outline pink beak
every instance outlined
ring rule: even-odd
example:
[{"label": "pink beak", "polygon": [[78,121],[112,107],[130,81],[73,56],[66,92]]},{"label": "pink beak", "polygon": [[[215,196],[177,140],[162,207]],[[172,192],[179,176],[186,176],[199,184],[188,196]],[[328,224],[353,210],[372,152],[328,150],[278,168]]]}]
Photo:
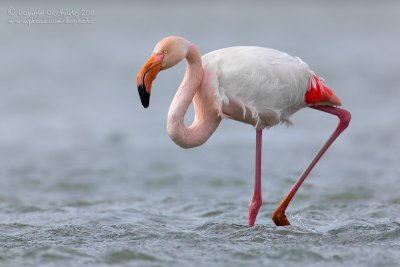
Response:
[{"label": "pink beak", "polygon": [[139,72],[137,76],[137,85],[140,98],[143,105],[146,109],[149,105],[151,90],[152,83],[155,78],[162,67],[162,62],[165,54],[153,54],[143,66]]}]

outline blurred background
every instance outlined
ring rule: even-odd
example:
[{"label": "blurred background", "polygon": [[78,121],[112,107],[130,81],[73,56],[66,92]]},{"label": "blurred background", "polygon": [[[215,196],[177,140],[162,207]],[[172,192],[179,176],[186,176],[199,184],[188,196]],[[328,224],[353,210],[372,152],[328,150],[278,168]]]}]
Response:
[{"label": "blurred background", "polygon": [[[340,263],[394,264],[398,262],[400,211],[399,181],[400,121],[399,49],[400,45],[400,3],[396,1],[204,1],[193,2],[179,1],[46,2],[3,1],[1,5],[0,120],[0,229],[4,264],[20,264],[25,261],[50,264],[61,261],[77,264],[122,264],[126,262],[153,265],[169,263],[190,265],[192,257],[200,264],[245,263],[304,264],[325,261]],[[202,54],[227,46],[252,45],[274,48],[302,58],[336,93],[353,116],[351,124],[326,155],[300,190],[288,212],[294,227],[278,232],[270,220],[270,215],[312,156],[336,126],[336,118],[313,110],[301,110],[292,117],[293,127],[279,127],[264,131],[263,178],[264,205],[257,221],[261,226],[252,232],[246,228],[247,206],[252,194],[255,132],[250,126],[225,119],[207,143],[199,148],[184,150],[176,146],[166,134],[166,117],[170,102],[183,77],[186,62],[159,74],[153,85],[151,104],[148,109],[142,108],[136,86],[136,74],[159,40],[168,35],[180,35],[195,43]],[[186,119],[189,124],[193,116],[190,111]],[[289,242],[290,252],[281,243]],[[231,240],[230,247],[220,240]],[[214,256],[203,256],[218,250]]]}]

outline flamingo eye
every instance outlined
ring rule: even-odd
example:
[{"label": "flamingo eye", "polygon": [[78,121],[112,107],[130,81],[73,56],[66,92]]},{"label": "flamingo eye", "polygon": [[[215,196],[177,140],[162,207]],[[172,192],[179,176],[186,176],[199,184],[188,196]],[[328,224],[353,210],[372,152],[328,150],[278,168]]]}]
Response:
[{"label": "flamingo eye", "polygon": [[167,50],[163,50],[163,54],[167,54],[169,52]]}]

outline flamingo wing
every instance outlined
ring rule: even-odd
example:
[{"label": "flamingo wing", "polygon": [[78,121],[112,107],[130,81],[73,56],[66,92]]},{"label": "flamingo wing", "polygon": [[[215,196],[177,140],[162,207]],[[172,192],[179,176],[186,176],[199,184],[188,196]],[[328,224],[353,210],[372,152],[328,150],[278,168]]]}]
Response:
[{"label": "flamingo wing", "polygon": [[[293,113],[309,104],[305,100],[305,96],[308,90],[316,84],[314,77],[317,77],[301,59],[273,49],[260,47],[246,46],[240,46],[216,50],[207,54],[202,57],[205,73],[213,73],[205,77],[210,77],[220,103],[222,113],[233,119],[252,124],[258,128],[270,127],[283,122],[290,123],[289,118]],[[318,101],[318,97],[313,94],[314,105]],[[322,86],[323,80],[318,80]]]}]

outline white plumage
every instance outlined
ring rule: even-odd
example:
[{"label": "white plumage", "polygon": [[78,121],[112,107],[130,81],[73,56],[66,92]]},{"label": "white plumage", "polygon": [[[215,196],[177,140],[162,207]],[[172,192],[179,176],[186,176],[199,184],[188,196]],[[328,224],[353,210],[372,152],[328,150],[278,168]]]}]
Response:
[{"label": "white plumage", "polygon": [[[243,122],[250,123],[246,113],[251,111],[251,118],[256,121],[256,128],[270,127],[279,123],[284,122],[290,124],[289,118],[293,113],[307,105],[304,101],[304,96],[310,85],[314,73],[309,68],[300,58],[291,56],[286,53],[267,48],[250,46],[237,46],[216,50],[202,56],[203,67],[206,75],[208,74],[220,104],[221,110],[220,114],[226,117],[238,119],[237,116],[232,116],[232,111],[237,109],[231,105],[240,105],[243,113]],[[268,116],[268,121],[262,119]]]}]

